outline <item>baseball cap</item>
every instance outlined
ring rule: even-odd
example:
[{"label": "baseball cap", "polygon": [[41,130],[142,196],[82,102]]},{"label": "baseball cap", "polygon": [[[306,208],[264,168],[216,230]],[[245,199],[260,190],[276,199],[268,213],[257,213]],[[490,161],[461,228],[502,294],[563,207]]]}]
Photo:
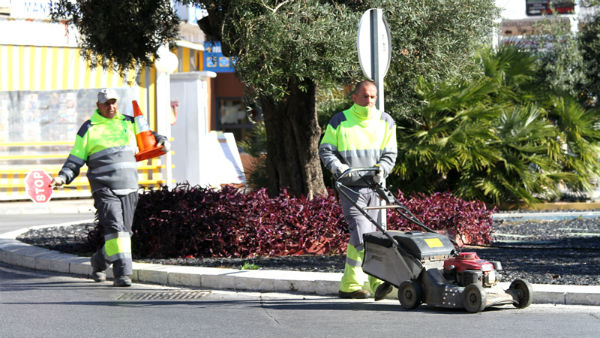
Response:
[{"label": "baseball cap", "polygon": [[106,89],[101,89],[98,93],[98,103],[102,104],[111,99],[113,99],[118,100],[118,96],[114,90],[109,88],[104,88]]}]

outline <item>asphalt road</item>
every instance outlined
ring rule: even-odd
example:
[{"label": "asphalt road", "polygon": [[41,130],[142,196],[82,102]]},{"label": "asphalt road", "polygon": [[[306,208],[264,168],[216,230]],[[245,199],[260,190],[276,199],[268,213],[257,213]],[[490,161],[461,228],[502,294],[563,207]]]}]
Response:
[{"label": "asphalt road", "polygon": [[[113,288],[109,282],[97,284],[88,279],[12,267],[0,264],[0,338],[37,337],[162,337],[166,336],[229,337],[286,337],[396,337],[406,335],[420,337],[537,337],[597,337],[600,330],[600,307],[536,305],[520,310],[510,306],[487,309],[481,313],[471,314],[460,311],[439,310],[424,306],[414,311],[403,311],[395,299],[376,302],[369,300],[343,300],[333,297],[310,296],[297,294],[249,293],[164,287],[137,283],[131,288]],[[41,214],[37,215],[3,215],[0,224],[0,233],[31,226],[79,221],[92,218],[93,214]]]},{"label": "asphalt road", "polygon": [[275,338],[312,337],[392,337],[405,336],[439,338],[459,337],[463,338],[498,337],[597,337],[600,330],[600,307],[535,305],[520,310],[510,306],[488,309],[481,313],[474,314],[422,307],[414,311],[403,311],[397,301],[347,300],[329,297],[271,293],[249,293],[172,288],[134,283],[132,288],[113,288],[109,282],[96,284],[87,279],[11,267],[0,264],[0,338],[32,337],[144,337],[248,337]]}]

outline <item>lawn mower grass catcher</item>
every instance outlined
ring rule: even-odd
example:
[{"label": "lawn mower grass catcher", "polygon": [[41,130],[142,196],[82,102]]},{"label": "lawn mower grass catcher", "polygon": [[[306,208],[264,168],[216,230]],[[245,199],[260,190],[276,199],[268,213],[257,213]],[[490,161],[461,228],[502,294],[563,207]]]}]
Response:
[{"label": "lawn mower grass catcher", "polygon": [[[434,307],[463,309],[473,313],[483,311],[486,307],[511,304],[518,308],[528,307],[532,302],[532,287],[526,280],[515,279],[506,290],[499,287],[501,266],[500,262],[490,262],[480,259],[475,252],[461,252],[457,245],[446,236],[437,233],[422,223],[410,210],[400,203],[390,191],[382,185],[374,182],[373,177],[380,168],[352,168],[337,177],[335,185],[342,198],[347,198],[379,231],[363,234],[365,253],[362,267],[364,272],[398,288],[398,298],[403,308],[414,309],[423,303]],[[387,231],[384,227],[368,215],[367,210],[390,208],[397,209],[400,216],[422,228],[424,232]],[[348,194],[348,187],[341,182],[349,182],[351,176],[353,181],[359,177],[387,203],[383,206],[362,208],[354,203]]]}]

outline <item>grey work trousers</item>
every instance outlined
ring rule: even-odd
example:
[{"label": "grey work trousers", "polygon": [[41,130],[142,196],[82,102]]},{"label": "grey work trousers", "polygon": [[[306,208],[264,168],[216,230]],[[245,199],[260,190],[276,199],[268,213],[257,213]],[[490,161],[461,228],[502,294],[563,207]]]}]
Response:
[{"label": "grey work trousers", "polygon": [[[363,242],[363,234],[377,231],[376,226],[367,219],[346,197],[342,193],[339,196],[343,214],[347,223],[348,223],[350,236],[349,243],[355,247],[357,251],[361,251],[364,247]],[[341,187],[359,207],[364,208],[368,206],[380,206],[380,200],[378,194],[370,188],[364,187]],[[377,221],[380,210],[365,210],[370,217],[374,220]]]},{"label": "grey work trousers", "polygon": [[[121,233],[128,233],[131,237],[133,220],[138,201],[138,193],[134,192],[127,195],[117,195],[107,187],[93,192],[94,205],[97,210],[97,217],[104,233],[105,242],[109,238],[114,237]],[[92,257],[92,263],[95,268],[101,271],[108,269],[112,263],[114,278],[133,274],[131,254],[119,257],[112,261],[108,260],[105,254],[104,246],[97,250]]]}]

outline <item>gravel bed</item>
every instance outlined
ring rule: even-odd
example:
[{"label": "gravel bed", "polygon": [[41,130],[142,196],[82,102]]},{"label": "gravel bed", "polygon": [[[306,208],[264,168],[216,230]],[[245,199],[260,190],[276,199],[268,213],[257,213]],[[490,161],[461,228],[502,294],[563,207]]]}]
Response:
[{"label": "gravel bed", "polygon": [[[503,280],[508,281],[521,278],[537,284],[588,285],[600,285],[600,218],[590,219],[577,218],[577,219],[553,221],[494,221],[493,244],[488,247],[465,247],[461,251],[476,251],[481,258],[492,261],[500,261],[504,269],[502,273]],[[344,255],[328,256],[306,256],[239,258],[183,258],[161,259],[134,259],[138,262],[179,265],[214,267],[240,268],[245,264],[253,264],[262,269],[276,269],[306,271],[342,272],[344,265]],[[83,223],[69,226],[35,229],[20,235],[17,239],[29,244],[78,255],[89,256],[93,250],[86,245],[87,233],[94,228],[94,223]]]}]

